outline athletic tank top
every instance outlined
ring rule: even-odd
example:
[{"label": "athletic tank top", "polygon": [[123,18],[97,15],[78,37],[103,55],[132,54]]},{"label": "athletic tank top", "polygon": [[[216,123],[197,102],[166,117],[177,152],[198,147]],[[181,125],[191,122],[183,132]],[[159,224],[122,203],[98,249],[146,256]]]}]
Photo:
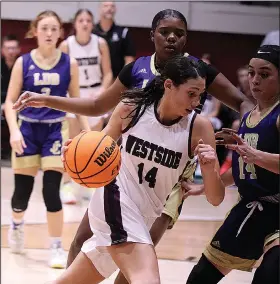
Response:
[{"label": "athletic tank top", "polygon": [[[23,60],[23,84],[22,91],[29,91],[51,96],[57,96],[66,97],[67,92],[71,80],[70,69],[70,59],[69,55],[61,52],[57,59],[52,66],[43,66],[39,63],[37,61],[34,56],[34,50],[29,53],[22,56]],[[19,112],[19,118],[31,122],[43,122],[43,121],[51,123],[63,120],[65,116],[65,112],[44,107],[42,108],[37,108],[29,107]]]},{"label": "athletic tank top", "polygon": [[194,163],[196,159],[190,156],[191,129],[196,115],[194,110],[189,116],[181,118],[181,120],[170,126],[163,125],[159,120],[155,105],[151,105],[144,113],[135,125],[122,134],[122,148],[121,146],[122,162],[120,172],[116,179],[120,191],[125,191],[126,195],[138,206],[143,216],[154,217],[160,216],[167,198],[173,187],[178,181],[184,169]]},{"label": "athletic tank top", "polygon": [[[232,170],[235,183],[241,196],[249,200],[256,200],[271,196],[265,199],[269,201],[274,196],[279,203],[279,190],[280,186],[279,179],[279,175],[253,164],[245,164],[237,152],[233,151],[232,164]],[[241,121],[241,125],[238,134],[251,146],[261,151],[270,153],[279,154],[279,131],[276,125],[277,119],[280,114],[280,105],[278,101],[257,124],[253,125],[250,122],[250,118],[251,112],[246,113]]]},{"label": "athletic tank top", "polygon": [[91,33],[91,39],[87,45],[80,45],[77,41],[75,36],[73,35],[67,38],[67,41],[69,53],[70,56],[76,58],[79,68],[79,82],[81,87],[88,87],[96,85],[101,83],[102,79],[102,74],[100,65],[101,63],[101,56],[99,48],[99,37]]}]

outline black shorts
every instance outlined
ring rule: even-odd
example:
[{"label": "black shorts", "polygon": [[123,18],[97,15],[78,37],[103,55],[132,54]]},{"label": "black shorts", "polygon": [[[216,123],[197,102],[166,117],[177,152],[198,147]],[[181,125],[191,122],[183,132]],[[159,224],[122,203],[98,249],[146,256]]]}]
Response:
[{"label": "black shorts", "polygon": [[279,238],[279,203],[275,204],[264,201],[255,201],[251,202],[247,200],[241,199],[232,209],[227,216],[223,224],[218,230],[210,243],[204,252],[204,255],[212,262],[220,266],[231,269],[237,269],[247,271],[251,271],[256,261],[262,256],[263,252],[264,246],[278,238]]}]

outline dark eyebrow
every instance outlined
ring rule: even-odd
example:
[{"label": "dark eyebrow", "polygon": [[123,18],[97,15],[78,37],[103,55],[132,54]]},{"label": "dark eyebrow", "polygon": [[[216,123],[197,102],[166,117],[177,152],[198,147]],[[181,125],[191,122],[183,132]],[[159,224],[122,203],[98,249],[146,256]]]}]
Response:
[{"label": "dark eyebrow", "polygon": [[[259,69],[263,70],[267,70],[271,71],[271,68],[264,66],[266,67],[260,67]],[[254,67],[253,67],[250,65],[249,64],[249,68],[253,68],[254,70]]]},{"label": "dark eyebrow", "polygon": [[162,29],[174,29],[180,31],[185,32],[185,30],[181,28],[176,27],[176,28],[168,26],[163,26],[159,27],[159,30]]}]

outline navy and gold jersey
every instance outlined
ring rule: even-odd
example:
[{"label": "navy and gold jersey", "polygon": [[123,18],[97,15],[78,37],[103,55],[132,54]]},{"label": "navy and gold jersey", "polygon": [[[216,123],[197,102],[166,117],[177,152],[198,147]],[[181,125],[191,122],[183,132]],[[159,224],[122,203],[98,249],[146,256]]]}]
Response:
[{"label": "navy and gold jersey", "polygon": [[[279,193],[279,175],[253,164],[245,164],[239,154],[234,151],[232,161],[232,171],[235,183],[241,196],[249,200],[255,200],[261,197],[274,195]],[[276,124],[278,118],[280,114],[280,105],[278,101],[277,104],[273,106],[259,122],[254,125],[250,122],[251,112],[245,114],[241,122],[241,125],[238,134],[251,146],[261,151],[270,153],[279,154],[279,131]]]}]

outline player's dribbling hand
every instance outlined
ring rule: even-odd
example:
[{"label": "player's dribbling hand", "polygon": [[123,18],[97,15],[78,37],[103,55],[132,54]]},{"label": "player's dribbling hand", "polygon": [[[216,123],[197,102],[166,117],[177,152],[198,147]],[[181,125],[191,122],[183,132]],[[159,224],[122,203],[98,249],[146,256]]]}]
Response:
[{"label": "player's dribbling hand", "polygon": [[185,200],[187,197],[192,196],[196,196],[200,195],[204,193],[204,185],[202,184],[195,184],[188,180],[186,181],[182,181],[181,185],[183,192],[183,199]]},{"label": "player's dribbling hand", "polygon": [[47,95],[40,94],[32,92],[26,91],[25,92],[21,94],[17,101],[14,103],[13,108],[15,110],[20,111],[28,107],[32,107],[39,108],[46,106],[46,99]]},{"label": "player's dribbling hand", "polygon": [[68,145],[72,142],[72,139],[68,139],[64,144],[61,150],[61,159],[64,164],[65,162],[65,155],[68,149]]},{"label": "player's dribbling hand", "polygon": [[232,135],[237,133],[237,131],[229,128],[222,128],[222,130],[216,133],[215,134],[216,141],[216,145],[222,145],[231,144],[235,144],[236,142],[236,141]]},{"label": "player's dribbling hand", "polygon": [[214,171],[216,160],[216,153],[214,149],[209,145],[204,143],[202,139],[200,139],[196,148],[195,149],[194,153],[198,156],[198,160],[202,169],[208,170],[209,169],[213,169]]},{"label": "player's dribbling hand", "polygon": [[22,134],[19,129],[12,131],[10,135],[10,144],[12,148],[15,152],[16,153],[20,155],[24,153],[24,148],[28,147],[26,145],[23,137]]}]

